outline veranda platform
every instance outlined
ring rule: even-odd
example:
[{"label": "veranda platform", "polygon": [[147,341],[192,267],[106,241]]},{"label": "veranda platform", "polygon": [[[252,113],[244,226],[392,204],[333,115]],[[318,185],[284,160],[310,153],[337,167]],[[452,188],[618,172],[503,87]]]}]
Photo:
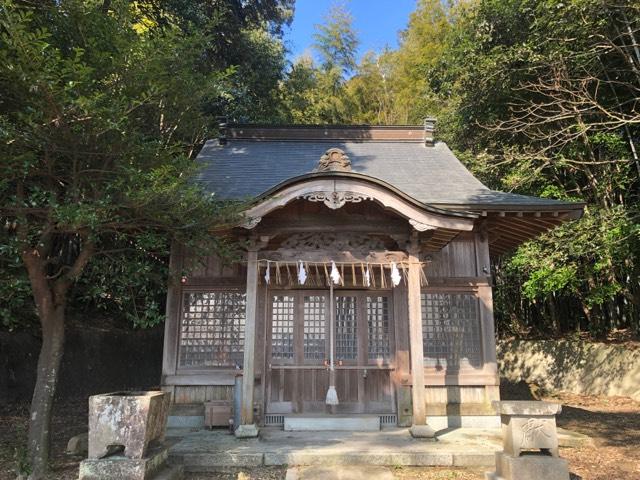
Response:
[{"label": "veranda platform", "polygon": [[198,472],[214,471],[219,468],[288,465],[347,465],[428,466],[493,466],[496,452],[501,449],[500,431],[496,429],[457,429],[441,432],[436,443],[413,439],[406,428],[388,428],[375,432],[354,432],[334,431],[312,432],[290,432],[275,428],[263,428],[258,439],[237,439],[225,430],[188,432],[184,430],[175,429],[168,432],[177,441],[170,450],[170,463],[184,465],[185,471]]},{"label": "veranda platform", "polygon": [[[502,449],[500,429],[484,429],[458,428],[439,431],[436,442],[411,438],[408,428],[385,428],[376,432],[353,432],[335,431],[313,432],[288,432],[276,427],[261,428],[259,439],[238,439],[225,430],[209,430],[169,429],[167,434],[173,444],[169,452],[169,463],[176,465],[182,465],[187,472],[208,472],[230,467],[329,465],[425,466],[493,467],[495,462],[495,452]],[[592,441],[587,436],[559,429],[560,446],[573,446]]]}]

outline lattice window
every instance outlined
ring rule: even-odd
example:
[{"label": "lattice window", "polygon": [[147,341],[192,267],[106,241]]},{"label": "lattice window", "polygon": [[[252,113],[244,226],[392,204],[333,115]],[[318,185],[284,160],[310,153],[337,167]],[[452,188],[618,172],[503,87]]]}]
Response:
[{"label": "lattice window", "polygon": [[183,308],[180,331],[179,361],[180,367],[193,367],[242,366],[243,360],[245,309],[246,300],[245,293],[232,291],[211,291],[207,292],[185,292],[183,299]]},{"label": "lattice window", "polygon": [[293,359],[294,355],[294,325],[295,297],[284,295],[277,295],[273,297],[272,306],[272,325],[271,348],[271,357],[275,360],[282,360]]},{"label": "lattice window", "polygon": [[388,297],[384,296],[377,296],[375,297],[366,297],[367,318],[368,330],[368,357],[370,360],[381,359],[388,360],[390,356],[390,339],[389,304]]},{"label": "lattice window", "polygon": [[303,336],[304,358],[308,360],[321,360],[327,358],[325,351],[326,345],[326,341],[325,296],[304,296],[303,327]]},{"label": "lattice window", "polygon": [[336,299],[336,315],[335,320],[336,324],[335,335],[335,343],[336,359],[353,360],[357,359],[356,305],[356,297],[346,296],[338,296]]},{"label": "lattice window", "polygon": [[430,366],[439,365],[458,366],[463,358],[474,366],[481,366],[481,341],[478,299],[473,294],[459,293],[423,293],[421,297],[422,305],[423,347],[425,364]]}]

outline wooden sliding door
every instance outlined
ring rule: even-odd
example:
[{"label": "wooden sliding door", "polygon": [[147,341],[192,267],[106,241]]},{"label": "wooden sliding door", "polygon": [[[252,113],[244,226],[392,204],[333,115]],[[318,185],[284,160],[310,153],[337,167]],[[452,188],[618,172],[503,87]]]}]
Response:
[{"label": "wooden sliding door", "polygon": [[[329,291],[308,290],[273,291],[269,296],[269,319],[266,358],[268,362],[266,384],[267,413],[326,413],[325,397],[329,386],[330,326]],[[394,413],[394,395],[391,378],[394,339],[391,297],[390,292],[352,291],[337,290],[334,294],[335,321],[334,328],[334,356],[336,364],[336,387],[340,403],[337,408],[338,413]]]}]

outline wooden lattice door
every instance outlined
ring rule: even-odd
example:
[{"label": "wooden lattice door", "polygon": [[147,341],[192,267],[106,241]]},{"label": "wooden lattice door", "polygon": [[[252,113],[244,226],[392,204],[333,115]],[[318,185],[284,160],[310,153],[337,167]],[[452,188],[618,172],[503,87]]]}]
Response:
[{"label": "wooden lattice door", "polygon": [[[268,329],[267,348],[267,382],[266,387],[267,413],[322,413],[327,411],[325,400],[329,382],[328,361],[330,354],[330,324],[329,295],[327,291],[298,290],[274,292],[270,295],[269,316],[271,321]],[[336,361],[336,388],[340,402],[336,411],[347,413],[394,413],[394,395],[390,376],[394,341],[393,334],[391,299],[389,292],[374,293],[367,291],[335,291],[334,357]]]}]

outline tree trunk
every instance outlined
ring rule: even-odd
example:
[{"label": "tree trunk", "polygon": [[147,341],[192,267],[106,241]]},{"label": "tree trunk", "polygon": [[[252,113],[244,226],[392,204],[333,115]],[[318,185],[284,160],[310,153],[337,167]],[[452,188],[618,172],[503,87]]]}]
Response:
[{"label": "tree trunk", "polygon": [[29,480],[38,480],[47,478],[50,443],[50,433],[51,417],[53,404],[63,352],[65,329],[64,321],[65,315],[65,301],[60,304],[54,305],[46,312],[41,312],[42,344],[39,356],[37,370],[37,378],[31,403],[28,439],[28,447],[32,470]]},{"label": "tree trunk", "polygon": [[36,383],[31,403],[28,442],[29,459],[31,464],[30,480],[43,480],[51,477],[47,476],[49,456],[51,415],[64,346],[65,322],[65,312],[68,291],[73,282],[81,273],[94,252],[94,244],[86,240],[73,264],[55,281],[51,281],[47,274],[44,247],[52,242],[41,240],[38,248],[30,247],[26,239],[26,229],[23,225],[18,231],[18,235],[25,245],[21,255],[28,274],[41,326],[42,344],[38,361]]}]

